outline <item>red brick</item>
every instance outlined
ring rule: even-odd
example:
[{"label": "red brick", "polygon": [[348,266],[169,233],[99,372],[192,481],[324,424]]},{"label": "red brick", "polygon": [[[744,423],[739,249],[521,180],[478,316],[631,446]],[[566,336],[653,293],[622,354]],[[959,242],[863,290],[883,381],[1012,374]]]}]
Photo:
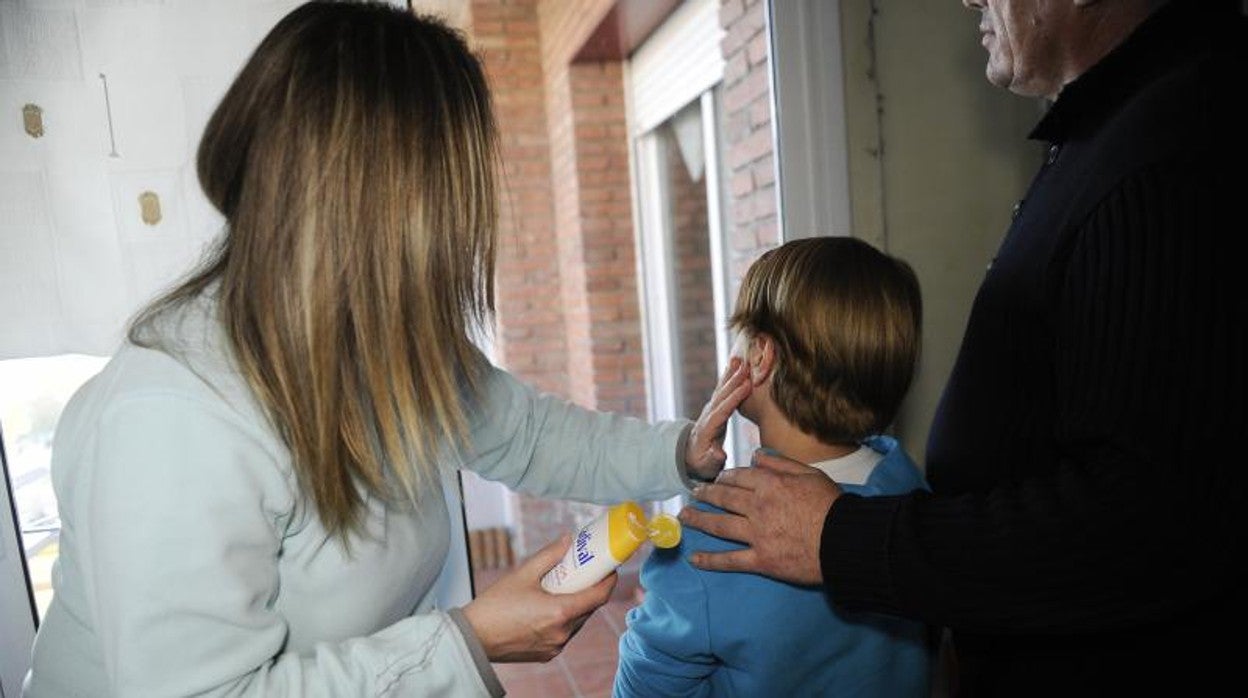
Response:
[{"label": "red brick", "polygon": [[761,128],[769,126],[771,121],[771,108],[770,89],[767,95],[756,99],[749,107],[749,121],[752,128]]},{"label": "red brick", "polygon": [[767,32],[761,32],[753,37],[746,46],[746,52],[748,56],[748,61],[751,66],[757,66],[766,62],[769,56],[769,38]]},{"label": "red brick", "polygon": [[737,84],[729,88],[724,98],[724,108],[730,112],[734,112],[751,103],[758,97],[767,95],[770,87],[768,70],[755,68]]},{"label": "red brick", "polygon": [[775,165],[773,156],[769,154],[755,162],[751,168],[754,184],[759,187],[773,184],[775,180]]},{"label": "red brick", "polygon": [[725,66],[723,81],[725,85],[731,86],[736,84],[749,73],[750,69],[748,58],[745,52],[738,52],[727,59]]},{"label": "red brick", "polygon": [[721,44],[721,49],[725,56],[730,56],[742,48],[757,34],[763,31],[765,27],[765,3],[758,2],[746,7],[745,12],[730,25],[724,27],[727,33]]},{"label": "red brick", "polygon": [[773,188],[768,188],[754,193],[752,197],[752,207],[755,219],[760,219],[765,217],[774,215],[776,212],[776,194]]},{"label": "red brick", "polygon": [[754,187],[754,182],[752,174],[748,171],[740,171],[733,175],[731,181],[731,192],[735,200],[743,197],[753,191]]},{"label": "red brick", "polygon": [[772,134],[770,129],[760,129],[753,132],[741,142],[732,144],[729,149],[728,158],[728,165],[734,171],[759,159],[764,156],[773,152]]},{"label": "red brick", "polygon": [[728,27],[735,21],[742,16],[745,10],[745,5],[743,0],[723,0],[720,8],[719,19],[722,27]]}]

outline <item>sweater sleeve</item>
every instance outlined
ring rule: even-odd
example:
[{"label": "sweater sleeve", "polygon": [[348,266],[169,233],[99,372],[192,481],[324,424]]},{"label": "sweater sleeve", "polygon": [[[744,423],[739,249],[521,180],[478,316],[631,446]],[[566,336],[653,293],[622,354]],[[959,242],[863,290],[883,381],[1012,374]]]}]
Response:
[{"label": "sweater sleeve", "polygon": [[489,479],[499,481],[513,489],[540,496],[611,504],[626,498],[653,500],[687,492],[683,459],[684,447],[691,425],[686,421],[664,422],[652,425],[640,419],[582,408],[528,386],[504,371],[491,367],[475,413],[471,438],[472,451],[465,460],[468,468]]},{"label": "sweater sleeve", "polygon": [[1165,618],[1188,605],[1228,591],[1245,527],[1243,456],[1230,441],[1248,430],[1243,396],[1248,395],[1245,297],[1228,256],[1232,203],[1195,170],[1169,163],[1144,170],[1122,182],[1080,225],[1051,289],[1056,406],[1053,437],[1058,457],[1044,473],[961,496],[915,495],[899,498],[840,497],[826,517],[820,559],[829,592],[842,604],[916,616],[951,627],[984,632],[1072,632],[1120,629]]},{"label": "sweater sleeve", "polygon": [[312,653],[296,654],[284,650],[289,628],[273,604],[279,592],[280,516],[290,503],[288,484],[268,451],[220,409],[178,395],[137,395],[122,399],[102,412],[93,447],[95,468],[79,473],[80,518],[68,523],[68,535],[82,537],[88,581],[88,608],[113,696],[261,696],[487,695],[487,688],[473,661],[471,649],[452,618],[440,612],[411,616],[370,635],[319,644]]}]

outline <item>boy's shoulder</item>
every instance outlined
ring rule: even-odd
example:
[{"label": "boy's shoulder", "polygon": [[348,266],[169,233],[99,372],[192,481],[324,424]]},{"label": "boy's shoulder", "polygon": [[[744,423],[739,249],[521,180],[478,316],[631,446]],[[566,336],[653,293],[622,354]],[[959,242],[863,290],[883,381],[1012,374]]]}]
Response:
[{"label": "boy's shoulder", "polygon": [[[847,492],[863,496],[878,496],[901,495],[917,490],[926,491],[930,489],[915,462],[894,438],[887,436],[876,436],[864,441],[865,444],[883,456],[862,485],[841,484],[842,488]],[[688,566],[686,558],[691,551],[721,552],[746,548],[744,544],[714,536],[694,528],[682,526],[682,541],[677,547],[667,550],[654,549],[648,562],[653,567]],[[705,512],[721,514],[725,511],[709,503],[695,500],[689,504],[694,508]],[[718,578],[729,576],[724,573],[712,573]],[[690,567],[690,572],[698,569]]]},{"label": "boy's shoulder", "polygon": [[[901,495],[917,490],[930,491],[930,487],[916,464],[895,438],[887,436],[874,436],[863,443],[881,454],[882,458],[873,469],[865,482],[859,485],[841,484],[843,490],[862,496],[878,496]],[[670,552],[673,557],[679,550],[719,551],[741,549],[746,545],[713,536],[692,527],[682,527],[682,544]],[[705,512],[721,514],[725,511],[709,503],[693,500],[689,506]],[[659,554],[661,560],[665,555]]]},{"label": "boy's shoulder", "polygon": [[931,491],[919,467],[896,439],[885,435],[877,435],[864,440],[864,444],[881,454],[882,458],[863,485],[857,487],[845,486],[846,491],[865,496],[882,496],[903,495],[917,490]]}]

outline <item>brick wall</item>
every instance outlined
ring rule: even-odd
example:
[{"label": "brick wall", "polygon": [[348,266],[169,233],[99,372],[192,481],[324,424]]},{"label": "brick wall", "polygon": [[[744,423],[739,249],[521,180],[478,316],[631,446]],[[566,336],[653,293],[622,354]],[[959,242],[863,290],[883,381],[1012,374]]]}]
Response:
[{"label": "brick wall", "polygon": [[558,247],[553,234],[552,188],[549,140],[543,90],[541,47],[537,18],[537,0],[474,0],[471,5],[472,43],[481,56],[492,90],[500,133],[500,155],[503,163],[502,198],[496,296],[498,323],[495,334],[497,358],[501,364],[525,380],[551,393],[567,395],[567,327],[562,303],[550,302],[560,294]]},{"label": "brick wall", "polygon": [[766,30],[766,4],[764,0],[722,0],[719,19],[726,33],[721,45],[726,64],[723,88],[721,135],[724,140],[725,166],[728,188],[724,225],[729,257],[730,298],[735,299],[736,289],[749,264],[759,255],[779,243],[771,112],[768,40]]},{"label": "brick wall", "polygon": [[[610,0],[473,0],[469,29],[487,67],[498,110],[507,185],[497,290],[499,314],[498,351],[500,363],[524,379],[586,407],[644,416],[646,409],[644,371],[636,282],[622,69],[621,63],[571,64],[571,58],[613,4]],[[517,494],[515,542],[518,554],[526,555],[600,511],[600,507],[542,500]]]},{"label": "brick wall", "polygon": [[626,117],[624,106],[623,66],[618,62],[573,64],[573,57],[614,4],[613,0],[543,0],[539,8],[547,112],[549,116],[555,220],[563,276],[562,299],[568,321],[569,395],[575,402],[593,408],[644,416],[646,411],[643,350],[637,295]]},{"label": "brick wall", "polygon": [[583,322],[588,331],[573,352],[583,352],[588,375],[578,376],[586,384],[574,386],[574,393],[587,396],[581,403],[600,410],[646,416],[646,400],[643,351],[638,295],[627,134],[624,105],[623,65],[619,62],[575,64],[568,71],[573,123],[572,146],[577,191],[571,208],[575,215],[558,215],[558,227],[566,269],[579,268],[584,275],[584,284],[577,284],[565,298],[570,306],[584,308]]},{"label": "brick wall", "polygon": [[[719,19],[726,34],[721,44],[726,64],[722,89],[721,136],[724,141],[724,175],[727,179],[727,191],[723,225],[726,244],[730,306],[734,303],[740,282],[749,266],[762,253],[779,244],[779,233],[771,111],[769,52],[766,28],[766,0],[722,0]],[[757,429],[745,420],[738,420],[736,462],[746,462],[750,451],[759,445]]]},{"label": "brick wall", "polygon": [[[505,173],[498,276],[496,352],[501,365],[538,387],[588,407],[645,416],[646,408],[643,347],[638,295],[622,63],[575,63],[571,60],[613,5],[615,0],[471,0],[469,35],[483,58],[496,103]],[[721,91],[721,138],[726,200],[723,221],[732,298],[741,275],[756,256],[776,243],[777,233],[764,0],[723,0],[720,11],[726,72]],[[682,350],[686,360],[714,368],[713,313],[710,309],[705,194],[700,183],[672,200],[677,203],[678,276],[681,280]],[[523,556],[599,512],[601,508],[516,496],[516,552]],[[685,399],[689,412],[696,413],[714,385],[714,373],[691,369],[689,375],[706,377],[687,381]]]}]

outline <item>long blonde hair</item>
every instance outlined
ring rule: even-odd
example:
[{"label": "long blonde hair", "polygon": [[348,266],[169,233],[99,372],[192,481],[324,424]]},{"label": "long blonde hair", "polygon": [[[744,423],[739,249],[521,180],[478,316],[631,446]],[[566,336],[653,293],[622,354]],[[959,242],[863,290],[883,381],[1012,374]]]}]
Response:
[{"label": "long blonde hair", "polygon": [[436,477],[436,460],[443,448],[467,443],[466,401],[477,395],[484,365],[469,336],[492,317],[496,226],[496,130],[482,67],[459,35],[438,22],[376,3],[309,2],[290,13],[261,42],[211,117],[198,149],[198,175],[206,195],[227,219],[227,231],[217,252],[192,277],[148,307],[131,326],[130,339],[139,344],[143,325],[218,283],[220,316],[242,373],[291,451],[299,483],[328,531],[345,539],[361,525],[364,492],[416,501]]}]

